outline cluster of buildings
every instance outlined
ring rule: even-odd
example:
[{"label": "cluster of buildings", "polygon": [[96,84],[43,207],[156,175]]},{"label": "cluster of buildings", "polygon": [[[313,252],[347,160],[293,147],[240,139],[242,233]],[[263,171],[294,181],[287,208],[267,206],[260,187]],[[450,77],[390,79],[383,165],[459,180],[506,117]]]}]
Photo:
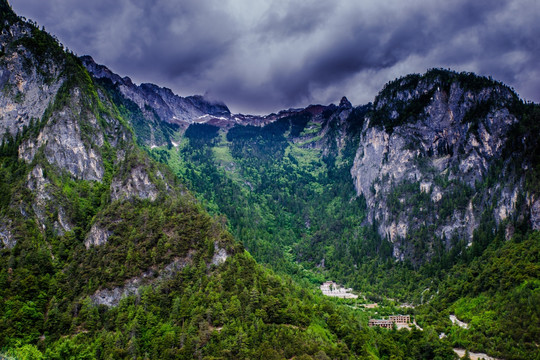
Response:
[{"label": "cluster of buildings", "polygon": [[320,286],[321,292],[322,290],[323,295],[334,297],[345,298],[354,298],[352,299],[358,298],[358,295],[352,293],[352,288],[345,288],[339,285],[332,281],[327,281]]},{"label": "cluster of buildings", "polygon": [[407,325],[411,323],[410,315],[393,315],[386,319],[370,319],[368,325],[371,327],[380,326],[378,327],[389,328],[393,328],[394,324],[399,325]]},{"label": "cluster of buildings", "polygon": [[[370,319],[368,325],[371,327],[393,328],[396,325],[398,329],[403,328],[408,328],[411,323],[411,319],[410,315],[392,315],[385,319]],[[346,298],[358,298],[358,295],[352,293],[352,288],[346,288],[332,281],[327,281],[320,285],[320,289],[324,295],[333,297]],[[364,308],[374,308],[378,306],[377,302],[372,304],[363,304]]]}]

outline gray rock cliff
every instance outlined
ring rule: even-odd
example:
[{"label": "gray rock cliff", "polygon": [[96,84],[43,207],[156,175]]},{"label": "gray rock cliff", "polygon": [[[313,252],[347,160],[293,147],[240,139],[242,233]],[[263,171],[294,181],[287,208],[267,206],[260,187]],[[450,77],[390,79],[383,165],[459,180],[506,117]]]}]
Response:
[{"label": "gray rock cliff", "polygon": [[19,157],[29,163],[32,162],[38,151],[43,150],[45,156],[50,163],[54,164],[67,171],[77,179],[90,180],[101,180],[104,172],[101,156],[95,147],[103,146],[104,140],[102,133],[98,131],[94,132],[92,139],[84,141],[79,118],[83,117],[91,128],[99,128],[96,117],[81,108],[81,91],[75,87],[71,94],[69,105],[53,113],[48,122],[37,138],[28,139],[19,148]]},{"label": "gray rock cliff", "polygon": [[32,121],[40,121],[46,109],[53,100],[64,80],[60,75],[61,67],[53,61],[47,61],[40,64],[35,54],[26,47],[24,40],[32,36],[31,27],[21,23],[16,23],[0,32],[0,47],[5,52],[0,58],[0,135],[4,135],[6,132],[14,136]]},{"label": "gray rock cliff", "polygon": [[394,246],[394,257],[401,260],[412,255],[422,253],[429,255],[432,251],[428,241],[415,247],[415,239],[440,239],[449,247],[451,237],[466,238],[470,244],[485,209],[493,208],[491,215],[498,224],[515,215],[519,192],[523,190],[523,179],[509,176],[505,179],[497,178],[496,184],[491,186],[486,183],[488,178],[503,175],[490,173],[501,160],[509,132],[518,120],[511,111],[516,95],[509,89],[499,84],[487,82],[479,88],[471,88],[458,80],[450,81],[428,75],[421,78],[401,79],[389,85],[379,95],[374,104],[374,111],[366,119],[351,173],[358,194],[365,197],[368,209],[368,221],[376,224],[380,235],[388,239]]}]

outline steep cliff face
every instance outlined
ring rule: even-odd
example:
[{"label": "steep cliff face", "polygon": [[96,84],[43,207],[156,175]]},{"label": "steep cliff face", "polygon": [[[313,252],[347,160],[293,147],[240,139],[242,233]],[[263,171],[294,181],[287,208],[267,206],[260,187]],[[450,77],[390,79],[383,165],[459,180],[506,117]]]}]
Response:
[{"label": "steep cliff face", "polygon": [[[34,39],[35,29],[28,24],[21,22],[6,22],[1,29],[0,36],[0,46],[2,53],[0,60],[0,132],[2,136],[6,133],[14,136],[32,121],[37,121],[41,119],[46,109],[58,91],[64,80],[61,74],[62,62],[58,63],[52,59],[43,59],[37,53],[40,44],[38,40]],[[50,50],[54,52],[58,49],[59,44],[52,44],[57,47]]]},{"label": "steep cliff face", "polygon": [[[26,185],[27,189],[33,194],[33,200],[31,206],[39,226],[44,229],[51,225],[54,232],[60,236],[73,229],[73,225],[70,219],[66,214],[65,208],[57,202],[57,197],[55,193],[59,190],[45,175],[42,165],[37,164],[28,175]],[[58,214],[51,220],[52,224],[48,223],[49,213],[54,213]]]},{"label": "steep cliff face", "polygon": [[81,91],[78,87],[69,92],[69,103],[51,115],[46,125],[36,138],[30,138],[21,144],[19,148],[19,157],[30,164],[38,152],[42,151],[49,162],[67,171],[77,179],[88,180],[101,180],[104,174],[103,161],[97,148],[104,146],[104,136],[99,130],[95,130],[90,133],[82,134],[81,125],[86,126],[90,129],[100,129],[95,116],[81,104]]},{"label": "steep cliff face", "polygon": [[[509,169],[509,159],[503,155],[510,132],[519,120],[514,112],[519,101],[516,95],[504,85],[472,75],[433,70],[422,76],[409,76],[388,84],[375,100],[374,109],[366,119],[351,173],[358,193],[366,198],[370,222],[377,224],[380,235],[393,242],[395,258],[401,259],[433,253],[433,241],[442,239],[446,248],[450,247],[452,238],[466,238],[470,244],[483,215],[493,218],[497,226],[516,216],[518,207],[523,205],[523,176]],[[537,221],[533,215],[533,224]]]}]

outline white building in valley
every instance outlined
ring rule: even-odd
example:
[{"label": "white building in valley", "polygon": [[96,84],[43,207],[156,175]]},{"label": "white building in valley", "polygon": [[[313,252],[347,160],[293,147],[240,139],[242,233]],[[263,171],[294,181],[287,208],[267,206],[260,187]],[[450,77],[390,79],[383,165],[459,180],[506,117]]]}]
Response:
[{"label": "white building in valley", "polygon": [[321,292],[322,290],[323,295],[334,297],[345,298],[351,298],[353,299],[358,298],[358,295],[353,294],[351,288],[345,288],[339,285],[332,281],[327,281],[320,286]]}]

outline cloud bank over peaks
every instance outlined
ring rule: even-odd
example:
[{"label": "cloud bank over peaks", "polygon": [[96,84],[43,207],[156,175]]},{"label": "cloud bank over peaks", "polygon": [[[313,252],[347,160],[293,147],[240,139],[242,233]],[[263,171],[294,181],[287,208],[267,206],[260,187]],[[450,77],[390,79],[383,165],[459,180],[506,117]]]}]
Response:
[{"label": "cloud bank over peaks", "polygon": [[127,75],[137,82],[152,82],[172,89],[181,95],[204,94],[225,101],[233,112],[264,113],[310,104],[337,102],[345,94],[355,105],[370,102],[385,83],[397,77],[414,72],[421,73],[432,67],[441,67],[493,76],[513,87],[527,100],[540,101],[539,65],[537,60],[540,56],[540,6],[536,0],[510,1],[398,1],[382,0],[358,1],[338,0],[333,2],[280,0],[274,1],[250,0],[159,0],[151,2],[140,0],[95,1],[51,0],[18,0],[12,4],[17,13],[36,21],[78,54],[89,54],[121,75]]}]

